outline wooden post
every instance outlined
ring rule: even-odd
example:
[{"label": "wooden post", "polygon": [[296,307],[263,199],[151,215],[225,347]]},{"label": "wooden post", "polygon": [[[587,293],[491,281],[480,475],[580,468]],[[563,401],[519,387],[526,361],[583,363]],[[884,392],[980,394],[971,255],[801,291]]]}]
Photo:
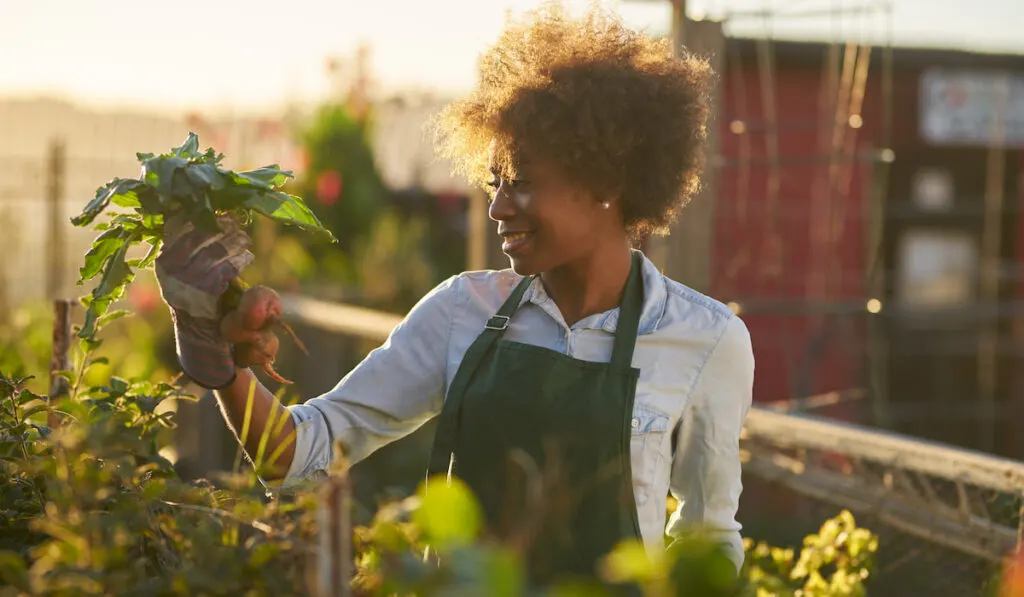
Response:
[{"label": "wooden post", "polygon": [[[999,296],[1002,235],[1001,231],[1005,184],[1006,151],[1004,126],[1009,96],[1009,80],[1000,77],[995,91],[990,120],[989,147],[987,156],[983,227],[981,243],[980,302],[987,307],[997,305]],[[987,452],[993,450],[996,425],[995,409],[999,356],[998,351],[999,329],[999,317],[994,313],[990,318],[984,321],[978,342],[978,449]]]},{"label": "wooden post", "polygon": [[[1006,432],[1003,436],[1008,439],[1007,453],[1013,459],[1024,460],[1024,434],[1016,433],[1016,417],[1007,417],[1004,421]],[[1014,413],[1024,412],[1024,368],[1015,365],[1009,392],[1010,400],[1008,404]],[[1016,202],[1018,206],[1024,205],[1024,151],[1018,154],[1016,167],[1017,171],[1016,184]],[[1016,311],[1011,322],[1012,346],[1024,346],[1024,316]],[[1018,214],[1015,228],[1016,248],[1015,263],[1024,263],[1024,217]],[[1013,297],[1017,300],[1024,298],[1024,279],[1018,278]],[[1021,531],[1024,532],[1024,512],[1021,513]]]},{"label": "wooden post", "polygon": [[47,254],[46,292],[49,299],[58,299],[64,291],[66,252],[65,234],[68,223],[64,216],[62,202],[64,190],[65,168],[65,145],[61,139],[54,139],[51,143],[48,157],[47,180],[47,201],[50,215]]},{"label": "wooden post", "polygon": [[[669,236],[654,236],[650,236],[642,240],[642,249],[651,261],[666,273],[666,268],[673,253]],[[686,26],[686,0],[669,0],[672,5],[672,11],[670,27],[670,36],[672,43],[672,49],[676,56],[680,55],[685,46],[684,41]],[[675,227],[669,229],[669,235],[674,232]]]},{"label": "wooden post", "polygon": [[348,597],[352,596],[351,583],[354,571],[353,540],[351,516],[351,487],[348,472],[340,474],[335,472],[324,484],[319,509],[319,545],[313,582],[313,596],[318,597]]},{"label": "wooden post", "polygon": [[[882,102],[880,143],[881,149],[872,167],[871,199],[868,203],[870,212],[865,216],[867,240],[865,264],[865,287],[870,289],[870,297],[884,302],[887,284],[887,265],[884,255],[884,247],[887,225],[888,183],[892,162],[897,158],[891,148],[893,103],[893,47],[889,42],[883,49],[881,63],[881,98]],[[885,317],[868,314],[868,375],[874,426],[890,429],[894,428],[889,391],[889,337]]]},{"label": "wooden post", "polygon": [[[701,190],[682,211],[667,237],[652,237],[647,244],[646,249],[652,259],[668,277],[687,285],[701,292],[709,292],[711,288],[711,261],[714,236],[714,219],[717,174],[715,160],[718,150],[717,120],[721,96],[720,87],[716,82],[709,97],[707,139],[705,150],[705,166],[701,181]],[[708,58],[716,74],[720,75],[724,64],[724,36],[721,22],[691,21],[686,25],[687,37],[687,49],[694,54]],[[674,28],[676,32],[677,50],[681,49],[682,19],[676,18]],[[681,3],[676,5],[677,16],[682,10]]]},{"label": "wooden post", "polygon": [[468,194],[467,219],[467,271],[473,271],[482,270],[488,268],[487,241],[487,235],[489,231],[486,198],[482,191],[475,189]]},{"label": "wooden post", "polygon": [[[886,275],[882,249],[884,241],[886,212],[886,197],[890,167],[889,155],[884,155],[876,159],[871,168],[871,182],[865,207],[864,220],[868,223],[865,227],[865,284],[870,298],[883,301],[885,294]],[[888,392],[888,370],[889,348],[883,316],[868,312],[866,324],[868,350],[867,355],[867,375],[871,399],[872,425],[890,430],[894,427]]]},{"label": "wooden post", "polygon": [[[48,401],[51,405],[68,394],[69,390],[67,379],[57,373],[61,371],[66,371],[71,369],[69,354],[71,338],[71,317],[72,301],[64,299],[55,299],[54,304],[54,316],[50,370]],[[48,416],[48,424],[51,429],[55,429],[60,421],[59,416],[51,411]]]}]

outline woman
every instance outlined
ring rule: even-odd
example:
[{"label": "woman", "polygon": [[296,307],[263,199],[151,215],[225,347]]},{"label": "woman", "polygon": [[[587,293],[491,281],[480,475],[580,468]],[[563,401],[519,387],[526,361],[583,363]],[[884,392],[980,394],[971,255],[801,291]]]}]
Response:
[{"label": "woman", "polygon": [[[681,501],[666,530],[674,538],[698,527],[720,539],[738,569],[743,557],[736,512],[741,489],[738,438],[751,398],[754,365],[749,336],[744,324],[725,306],[663,276],[646,257],[630,248],[630,240],[663,229],[697,188],[710,71],[706,63],[693,57],[671,58],[669,46],[625,29],[614,17],[595,11],[575,21],[550,6],[507,28],[496,45],[482,58],[479,89],[446,109],[438,119],[440,148],[467,174],[490,185],[494,193],[489,209],[512,269],[463,273],[442,283],[419,302],[385,342],[328,393],[286,409],[257,381],[248,442],[252,452],[270,418],[286,420],[267,452],[284,442],[277,473],[289,484],[327,469],[335,441],[353,462],[440,416],[429,472],[456,474],[479,495],[493,533],[508,538],[534,538],[530,572],[539,580],[566,573],[592,574],[595,560],[624,538],[640,538],[653,549],[664,549],[664,496],[671,491]],[[241,426],[253,373],[232,363],[230,346],[218,336],[215,302],[228,280],[249,264],[248,237],[229,221],[224,234],[214,240],[188,226],[181,228],[157,263],[158,277],[175,321],[179,359],[187,376],[215,390],[231,426]]]}]

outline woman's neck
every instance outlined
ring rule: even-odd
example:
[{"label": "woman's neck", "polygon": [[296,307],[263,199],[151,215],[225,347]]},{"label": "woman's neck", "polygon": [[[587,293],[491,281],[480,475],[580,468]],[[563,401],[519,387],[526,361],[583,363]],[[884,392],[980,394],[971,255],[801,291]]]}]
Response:
[{"label": "woman's neck", "polygon": [[606,248],[595,252],[583,259],[577,260],[541,274],[541,279],[548,294],[558,307],[567,325],[571,326],[585,317],[610,310],[618,306],[631,269],[631,252],[628,243],[619,244],[608,243]]}]

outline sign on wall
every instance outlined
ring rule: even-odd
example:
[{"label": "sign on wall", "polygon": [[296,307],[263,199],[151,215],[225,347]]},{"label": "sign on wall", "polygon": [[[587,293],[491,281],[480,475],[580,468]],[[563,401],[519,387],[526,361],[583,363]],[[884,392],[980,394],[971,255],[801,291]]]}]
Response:
[{"label": "sign on wall", "polygon": [[1024,148],[1024,75],[1005,72],[983,72],[937,68],[930,68],[922,74],[919,87],[920,115],[920,134],[924,140],[937,145],[962,145],[989,146],[998,141],[998,136],[1002,134],[1005,147]]},{"label": "sign on wall", "polygon": [[910,229],[901,236],[898,247],[897,264],[896,297],[902,305],[920,312],[964,307],[975,299],[975,290],[977,282],[979,249],[976,241],[969,232],[954,230]]}]

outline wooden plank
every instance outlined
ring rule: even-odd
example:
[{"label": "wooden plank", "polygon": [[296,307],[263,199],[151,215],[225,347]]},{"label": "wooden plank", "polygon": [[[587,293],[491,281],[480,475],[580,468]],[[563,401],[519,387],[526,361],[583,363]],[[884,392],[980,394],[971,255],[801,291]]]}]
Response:
[{"label": "wooden plank", "polygon": [[287,317],[324,330],[342,334],[347,334],[375,340],[385,340],[402,319],[402,316],[344,304],[328,302],[292,294],[281,296],[286,318]]},{"label": "wooden plank", "polygon": [[1024,491],[1024,463],[1017,461],[902,435],[804,415],[782,414],[754,406],[746,418],[745,437],[760,438],[782,448],[809,448],[829,451],[881,463],[890,463],[900,468],[1017,495]]}]

